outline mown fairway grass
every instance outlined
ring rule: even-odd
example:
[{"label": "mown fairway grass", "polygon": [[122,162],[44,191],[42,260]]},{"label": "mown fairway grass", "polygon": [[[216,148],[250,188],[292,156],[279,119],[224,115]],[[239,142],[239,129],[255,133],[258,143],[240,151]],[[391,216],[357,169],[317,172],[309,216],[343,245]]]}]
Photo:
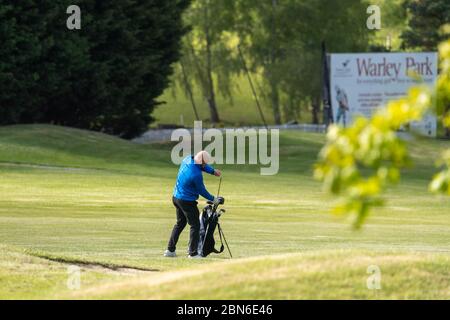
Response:
[{"label": "mown fairway grass", "polygon": [[[183,233],[178,250],[179,258],[170,260],[162,257],[175,216],[170,200],[177,169],[170,161],[170,145],[139,145],[100,134],[65,128],[37,125],[0,127],[0,298],[290,298],[294,299],[313,298],[431,298],[448,299],[450,280],[450,199],[427,194],[427,183],[435,170],[434,161],[448,142],[426,140],[410,143],[417,166],[406,171],[401,185],[390,191],[386,207],[375,211],[362,231],[353,231],[348,220],[331,216],[329,212],[333,200],[320,191],[320,185],[311,178],[313,163],[323,141],[323,135],[288,132],[281,135],[280,173],[273,177],[259,176],[259,167],[225,166],[222,193],[226,198],[228,211],[221,221],[235,259],[229,262],[227,255],[214,256],[203,261],[192,261],[184,258],[189,232]],[[376,292],[366,289],[367,267],[378,264],[382,272],[382,290]],[[72,291],[67,288],[67,267],[70,263],[82,266],[81,290]],[[216,191],[218,179],[208,176],[204,180],[212,193]],[[144,272],[128,268],[149,270]]]}]

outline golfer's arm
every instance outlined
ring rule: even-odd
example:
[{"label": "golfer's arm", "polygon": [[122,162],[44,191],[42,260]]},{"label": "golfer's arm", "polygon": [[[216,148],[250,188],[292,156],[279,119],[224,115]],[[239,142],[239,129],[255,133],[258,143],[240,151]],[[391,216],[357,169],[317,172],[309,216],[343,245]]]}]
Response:
[{"label": "golfer's arm", "polygon": [[202,168],[203,171],[209,174],[214,175],[215,171],[215,170],[212,166],[208,165],[205,165],[204,168]]},{"label": "golfer's arm", "polygon": [[205,188],[202,176],[199,177],[199,178],[195,180],[196,187],[199,194],[206,199],[212,201],[214,201],[214,196],[209,193]]}]

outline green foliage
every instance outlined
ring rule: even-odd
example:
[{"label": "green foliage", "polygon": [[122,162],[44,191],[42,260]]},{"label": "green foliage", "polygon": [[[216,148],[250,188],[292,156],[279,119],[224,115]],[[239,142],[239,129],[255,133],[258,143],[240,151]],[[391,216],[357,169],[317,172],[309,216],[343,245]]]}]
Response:
[{"label": "green foliage", "polygon": [[450,22],[450,2],[447,0],[406,0],[405,4],[409,17],[408,28],[403,32],[401,36],[407,48],[414,48],[433,51],[437,49],[438,44],[442,41],[446,39],[446,36],[440,32],[440,27]]},{"label": "green foliage", "polygon": [[[369,30],[371,44],[369,50],[371,52],[378,52],[397,51],[401,50],[402,41],[400,36],[405,30],[407,26],[407,16],[406,9],[404,5],[405,0],[367,0],[366,2],[367,6],[372,5],[376,5],[380,7],[381,11],[381,30]],[[388,39],[390,43],[387,43]]]},{"label": "green foliage", "polygon": [[186,61],[186,67],[188,72],[193,78],[203,91],[204,96],[208,96],[209,92],[205,83],[208,66],[207,65],[207,46],[209,41],[212,58],[212,62],[211,71],[215,73],[218,82],[217,87],[219,93],[226,97],[231,97],[231,75],[238,70],[239,61],[236,61],[237,56],[233,44],[233,38],[232,27],[234,22],[235,10],[233,2],[224,0],[209,1],[205,2],[196,0],[185,14],[186,25],[190,26],[191,30],[184,40],[183,54]]},{"label": "green foliage", "polygon": [[[438,94],[436,104],[436,109],[437,114],[441,116],[443,121],[444,126],[450,127],[450,110],[448,109],[450,105],[450,41],[446,41],[441,44],[439,48],[440,56],[442,61],[441,64],[441,70],[437,85]],[[450,29],[450,24],[445,27]]]},{"label": "green foliage", "polygon": [[2,43],[0,50],[0,83],[2,87],[0,94],[0,124],[29,123],[53,123],[101,131],[125,137],[133,137],[144,131],[152,120],[150,114],[157,103],[156,99],[168,85],[168,77],[171,72],[171,64],[179,58],[179,41],[184,32],[181,14],[188,4],[188,0],[166,1],[161,0],[145,1],[108,1],[88,0],[75,2],[81,9],[81,30],[70,31],[66,27],[66,9],[72,2],[67,0],[49,1],[26,0],[13,5],[8,1],[0,1],[0,39]]},{"label": "green foliage", "polygon": [[240,11],[237,28],[242,44],[251,63],[252,70],[262,75],[264,98],[270,103],[276,120],[279,105],[283,105],[285,121],[293,120],[289,116],[298,112],[303,103],[320,98],[321,82],[321,50],[321,44],[324,40],[329,52],[365,51],[368,44],[368,35],[366,27],[366,4],[359,0],[330,1],[322,0],[313,0],[301,1],[297,0],[275,1],[243,1],[239,1]]},{"label": "green foliage", "polygon": [[[357,229],[363,224],[371,208],[382,204],[381,194],[390,185],[398,182],[401,169],[406,167],[410,163],[409,154],[405,142],[401,140],[397,134],[397,130],[411,122],[421,119],[426,112],[432,109],[433,102],[437,102],[437,107],[447,99],[450,93],[450,40],[441,45],[442,72],[439,78],[437,90],[433,92],[428,86],[413,87],[405,98],[389,102],[385,108],[379,109],[371,119],[359,117],[351,127],[343,128],[335,125],[331,126],[328,132],[326,145],[322,150],[315,171],[315,178],[323,182],[325,190],[342,198],[342,203],[335,208],[335,213],[356,215],[354,225]],[[448,150],[440,163],[448,167],[437,175],[430,186],[431,191],[450,194],[450,156]]]},{"label": "green foliage", "polygon": [[444,166],[443,170],[435,176],[429,187],[431,192],[445,194],[450,196],[450,150],[446,150],[443,154],[441,159],[437,163],[437,165]]},{"label": "green foliage", "polygon": [[[310,105],[312,101],[319,109],[321,88],[321,73],[316,71],[321,69],[321,42],[325,41],[330,52],[365,51],[368,46],[369,38],[366,26],[366,12],[367,4],[362,0],[343,0],[338,2],[323,0],[281,0],[253,1],[247,0],[225,1],[196,0],[186,13],[185,20],[193,29],[184,39],[183,62],[189,78],[189,82],[200,88],[203,97],[208,102],[210,109],[214,108],[215,93],[219,93],[230,99],[242,89],[237,84],[239,77],[245,76],[243,66],[238,54],[237,45],[240,44],[256,85],[257,90],[265,105],[271,106],[273,118],[267,121],[277,123],[298,119],[301,109]],[[180,67],[177,78],[185,87],[182,71]]]},{"label": "green foliage", "polygon": [[[440,45],[439,49],[442,61],[441,66],[441,73],[437,85],[437,110],[438,114],[442,114],[442,120],[444,127],[450,128],[450,113],[449,109],[450,103],[450,39]],[[437,161],[437,165],[443,167],[442,171],[435,176],[430,186],[430,192],[446,194],[450,196],[450,149],[444,152],[441,158]]]},{"label": "green foliage", "polygon": [[190,32],[184,37],[182,51],[183,58],[177,70],[176,77],[177,82],[181,84],[187,95],[194,85],[198,86],[204,99],[208,102],[211,122],[215,123],[220,121],[219,113],[216,98],[217,93],[231,100],[233,87],[231,77],[239,71],[240,64],[233,46],[233,41],[236,37],[232,32],[235,14],[235,6],[233,1],[225,0],[195,0],[185,14],[183,19],[190,28]]}]

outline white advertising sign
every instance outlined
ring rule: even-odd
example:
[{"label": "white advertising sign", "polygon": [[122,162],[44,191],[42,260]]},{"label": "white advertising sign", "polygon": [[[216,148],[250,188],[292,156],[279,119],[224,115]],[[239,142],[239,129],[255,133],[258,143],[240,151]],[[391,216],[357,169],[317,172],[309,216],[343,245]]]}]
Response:
[{"label": "white advertising sign", "polygon": [[[431,86],[435,83],[438,73],[438,58],[437,53],[363,53],[359,54],[331,54],[331,93],[334,122],[345,126],[352,123],[357,115],[371,117],[375,110],[389,101],[405,96],[410,87],[418,84],[417,80],[411,77],[412,73],[420,76],[422,82]],[[435,137],[437,129],[437,118],[431,114],[427,114],[422,121],[411,123],[411,129],[423,135]]]}]

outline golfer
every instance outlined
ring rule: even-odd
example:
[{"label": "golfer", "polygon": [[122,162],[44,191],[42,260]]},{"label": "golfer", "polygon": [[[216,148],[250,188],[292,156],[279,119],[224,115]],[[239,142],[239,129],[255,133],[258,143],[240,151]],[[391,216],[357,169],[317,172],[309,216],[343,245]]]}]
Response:
[{"label": "golfer", "polygon": [[181,164],[173,194],[172,200],[176,210],[177,221],[174,227],[169,241],[168,248],[163,255],[166,257],[176,257],[176,246],[180,235],[188,223],[190,227],[189,258],[202,258],[197,251],[200,234],[200,223],[199,218],[200,214],[197,205],[197,201],[200,195],[208,200],[223,204],[224,200],[221,196],[216,198],[207,191],[204,185],[202,173],[204,172],[220,177],[222,173],[207,164],[211,162],[211,157],[209,153],[205,151],[200,151],[195,157],[191,156],[186,157]]},{"label": "golfer", "polygon": [[342,118],[343,124],[343,126],[346,127],[346,114],[349,110],[349,105],[348,98],[346,92],[342,89],[340,87],[336,86],[335,88],[336,92],[336,100],[338,101],[339,107],[336,122],[338,125]]}]

